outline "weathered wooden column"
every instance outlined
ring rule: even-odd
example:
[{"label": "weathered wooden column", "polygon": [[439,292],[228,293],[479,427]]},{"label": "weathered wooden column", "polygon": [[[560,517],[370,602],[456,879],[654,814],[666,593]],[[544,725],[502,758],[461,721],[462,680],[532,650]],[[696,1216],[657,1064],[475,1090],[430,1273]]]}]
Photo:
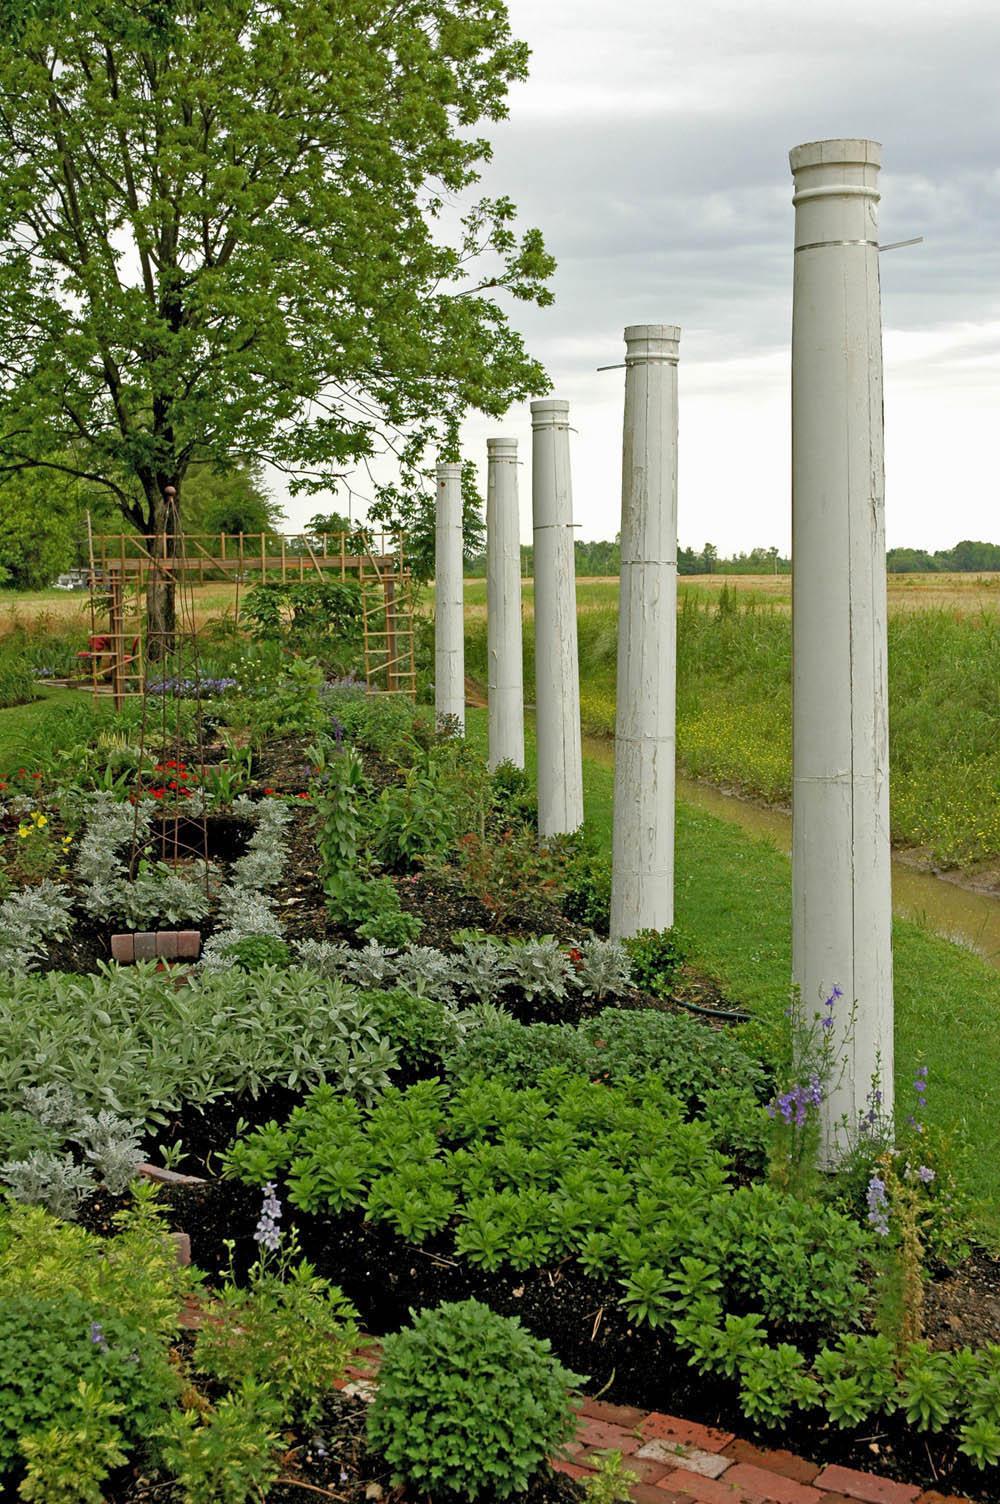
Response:
[{"label": "weathered wooden column", "polygon": [[676,679],[677,535],[677,372],[679,328],[667,324],[627,327],[622,484],[620,597],[619,601],[612,886],[610,928],[613,939],[631,936],[644,929],[662,930],[673,925]]},{"label": "weathered wooden column", "polygon": [[464,731],[465,725],[464,654],[464,604],[461,463],[441,462],[437,464],[435,587],[435,711],[438,721],[446,717],[456,718]]},{"label": "weathered wooden column", "polygon": [[811,1024],[838,987],[829,1035],[836,1063],[823,1104],[823,1162],[834,1165],[868,1104],[874,1080],[889,1113],[893,1103],[893,1021],[887,695],[887,659],[881,327],[877,219],[880,148],[875,142],[851,139],[807,143],[790,152],[794,180],[795,236],[792,356],[793,678],[793,967],[804,1021]]},{"label": "weathered wooden column", "polygon": [[533,513],[537,774],[539,833],[543,837],[575,831],[583,823],[582,768],[572,500],[569,448],[569,404],[562,399],[544,399],[532,402],[533,446],[532,483]]},{"label": "weathered wooden column", "polygon": [[488,748],[488,764],[491,771],[506,760],[524,768],[524,730],[520,538],[516,438],[488,438],[487,539]]}]

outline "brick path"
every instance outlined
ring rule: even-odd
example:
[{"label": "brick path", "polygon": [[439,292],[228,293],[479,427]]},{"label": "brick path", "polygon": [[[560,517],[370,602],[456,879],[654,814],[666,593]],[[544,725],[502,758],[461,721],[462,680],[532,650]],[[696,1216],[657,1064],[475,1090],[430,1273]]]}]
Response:
[{"label": "brick path", "polygon": [[[636,1504],[968,1504],[956,1498],[837,1465],[822,1466],[783,1450],[762,1450],[730,1433],[662,1413],[587,1399],[581,1403],[577,1437],[552,1464],[556,1469],[581,1480],[592,1474],[595,1455],[604,1451],[621,1451],[624,1465],[639,1476],[630,1493]],[[376,1343],[357,1356],[341,1386],[347,1392],[370,1398],[374,1391],[380,1352]]]},{"label": "brick path", "polygon": [[624,1465],[639,1476],[630,1493],[637,1504],[794,1504],[963,1504],[944,1495],[837,1465],[821,1466],[783,1450],[762,1450],[729,1433],[661,1413],[609,1404],[598,1400],[583,1401],[577,1439],[566,1448],[567,1459],[554,1461],[554,1468],[582,1480],[592,1473],[595,1454],[609,1449],[622,1452]]}]

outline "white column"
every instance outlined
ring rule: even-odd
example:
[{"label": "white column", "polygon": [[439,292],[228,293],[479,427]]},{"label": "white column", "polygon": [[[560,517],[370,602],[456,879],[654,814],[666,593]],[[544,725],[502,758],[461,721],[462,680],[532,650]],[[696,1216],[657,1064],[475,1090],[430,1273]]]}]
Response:
[{"label": "white column", "polygon": [[464,609],[461,463],[440,462],[437,466],[435,595],[435,711],[437,719],[454,716],[465,727],[464,646]]},{"label": "white column", "polygon": [[823,1162],[832,1166],[844,1148],[845,1134],[865,1112],[875,1072],[887,1111],[893,1103],[893,1021],[887,695],[887,657],[881,329],[877,219],[879,144],[853,139],[808,143],[790,152],[795,191],[795,256],[792,351],[793,635],[793,966],[804,1021],[811,1023],[835,987],[842,989],[830,1035],[838,1059],[823,1107]]},{"label": "white column", "polygon": [[524,730],[520,537],[516,438],[488,438],[487,539],[488,750],[488,764],[491,770],[506,760],[524,768]]},{"label": "white column", "polygon": [[583,823],[582,758],[579,699],[574,544],[570,463],[568,401],[544,398],[531,404],[533,431],[532,495],[533,507],[537,773],[539,832],[542,837],[575,831]]},{"label": "white column", "polygon": [[619,603],[612,885],[610,931],[613,939],[632,935],[643,929],[663,930],[673,925],[675,761],[677,554],[677,374],[679,328],[667,324],[626,327],[626,368],[623,442],[620,597]]}]

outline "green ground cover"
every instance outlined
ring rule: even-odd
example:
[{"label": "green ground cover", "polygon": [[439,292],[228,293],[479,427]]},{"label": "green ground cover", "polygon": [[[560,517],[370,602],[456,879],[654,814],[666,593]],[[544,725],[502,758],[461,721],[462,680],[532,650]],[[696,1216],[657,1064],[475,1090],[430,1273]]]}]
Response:
[{"label": "green ground cover", "polygon": [[[918,1064],[929,1065],[928,1121],[945,1131],[961,1131],[972,1150],[960,1167],[964,1183],[978,1205],[980,1221],[992,1239],[1000,1236],[1000,1162],[980,1148],[992,1140],[1000,1111],[1000,975],[979,958],[907,921],[896,920],[894,927],[895,965],[897,1110],[906,1117],[913,1105],[913,1082]],[[772,1057],[784,1048],[791,962],[791,884],[789,860],[766,841],[750,837],[727,822],[678,803],[676,919],[691,943],[692,959],[723,980],[732,998],[748,1007],[755,1018],[750,1027]],[[613,784],[612,768],[585,757],[584,780],[588,832],[597,844],[610,851]],[[469,738],[485,746],[485,711],[468,711]],[[533,766],[533,730],[529,727],[528,763]]]},{"label": "green ground cover", "polygon": [[39,687],[38,698],[27,704],[0,710],[0,776],[20,764],[28,764],[40,747],[50,750],[87,740],[87,731],[112,710],[110,700],[95,704],[89,694],[76,690],[57,689],[51,690]]},{"label": "green ground cover", "polygon": [[[896,844],[929,848],[936,860],[946,864],[970,864],[1000,858],[1000,617],[991,611],[972,614],[938,608],[891,615],[889,633],[892,830]],[[682,590],[678,630],[678,753],[682,767],[693,776],[737,787],[773,802],[788,802],[791,788],[791,624],[786,611],[724,590],[713,603]],[[602,581],[578,586],[581,714],[585,731],[610,735],[614,728],[617,630],[616,586]],[[485,681],[486,630],[476,593],[469,589],[467,672]],[[530,699],[534,688],[534,647],[530,627],[525,634],[526,691]]]}]

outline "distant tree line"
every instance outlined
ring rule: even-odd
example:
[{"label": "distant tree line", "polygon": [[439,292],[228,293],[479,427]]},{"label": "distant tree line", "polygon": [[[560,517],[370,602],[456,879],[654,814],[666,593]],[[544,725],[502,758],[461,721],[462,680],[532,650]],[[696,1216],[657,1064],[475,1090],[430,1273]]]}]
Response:
[{"label": "distant tree line", "polygon": [[[777,548],[756,548],[747,553],[739,553],[729,557],[720,556],[714,545],[706,543],[701,551],[682,547],[678,549],[678,571],[680,575],[711,574],[749,574],[790,573],[791,560],[782,556]],[[617,576],[621,571],[620,537],[613,540],[591,541],[575,540],[576,574],[581,577]],[[485,576],[486,571],[486,552],[479,552],[466,562],[466,575],[473,577]],[[531,545],[521,545],[522,574],[529,577],[533,572],[533,550]]]},{"label": "distant tree line", "polygon": [[895,548],[887,551],[887,570],[896,573],[951,572],[981,572],[1000,571],[1000,545],[980,541],[962,540],[951,549],[932,552],[909,548]]}]

